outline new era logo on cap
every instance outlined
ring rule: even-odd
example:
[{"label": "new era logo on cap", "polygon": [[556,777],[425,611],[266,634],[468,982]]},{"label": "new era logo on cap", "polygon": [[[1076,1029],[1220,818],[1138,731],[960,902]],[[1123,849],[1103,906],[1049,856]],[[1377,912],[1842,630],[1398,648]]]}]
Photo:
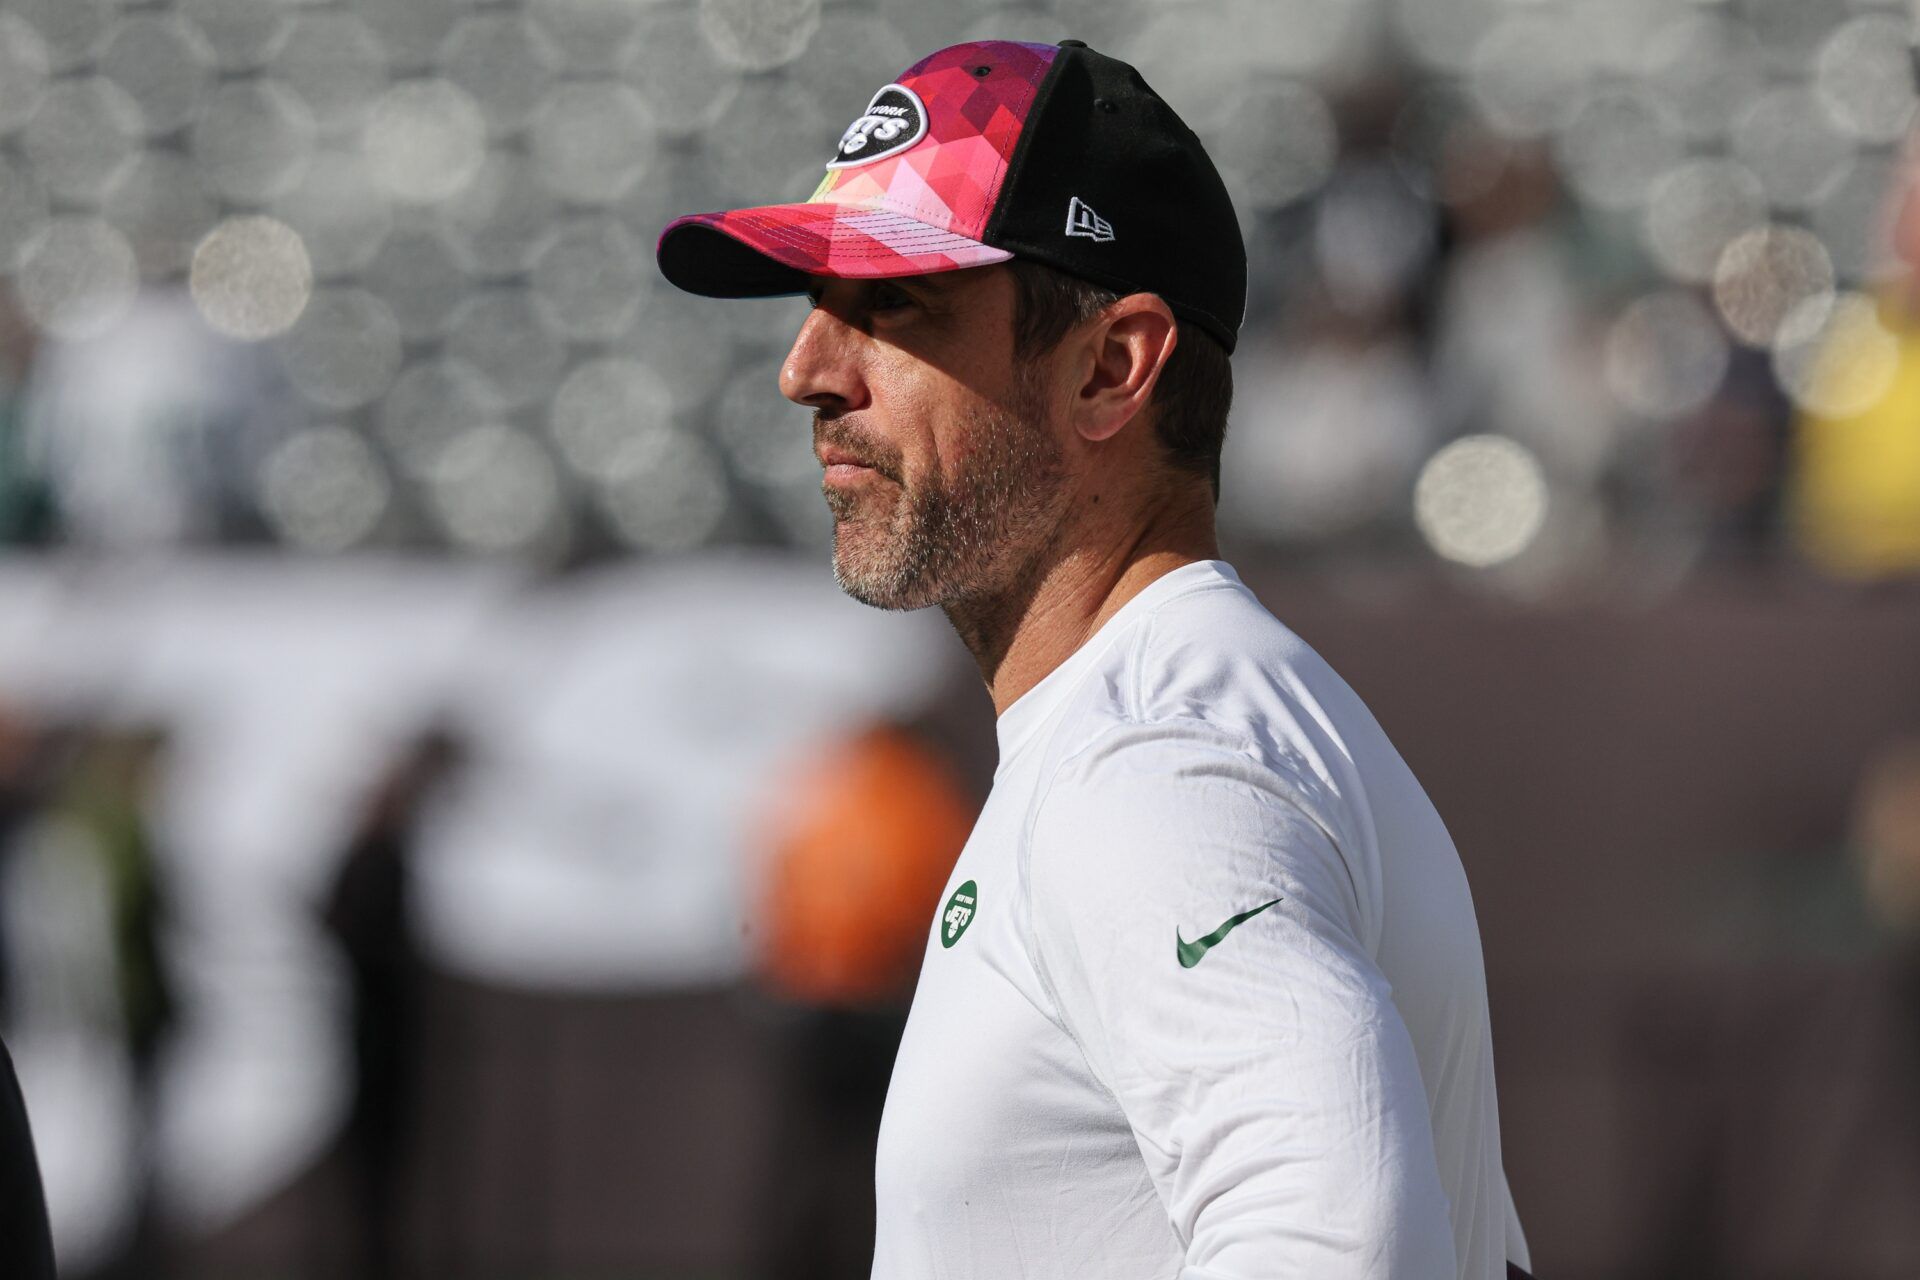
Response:
[{"label": "new era logo on cap", "polygon": [[1083,236],[1099,242],[1109,242],[1115,239],[1111,224],[1097,214],[1078,197],[1074,195],[1069,202],[1065,234],[1069,236]]}]

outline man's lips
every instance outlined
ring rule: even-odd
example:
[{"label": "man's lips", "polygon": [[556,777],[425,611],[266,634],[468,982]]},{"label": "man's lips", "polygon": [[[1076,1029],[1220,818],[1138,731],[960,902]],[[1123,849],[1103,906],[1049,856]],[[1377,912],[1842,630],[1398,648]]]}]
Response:
[{"label": "man's lips", "polygon": [[824,479],[830,483],[852,482],[871,475],[885,475],[877,467],[854,453],[836,446],[823,445],[815,452],[824,469]]},{"label": "man's lips", "polygon": [[834,446],[824,446],[817,451],[817,457],[824,467],[831,468],[837,466],[850,466],[870,469],[871,465],[852,453]]}]

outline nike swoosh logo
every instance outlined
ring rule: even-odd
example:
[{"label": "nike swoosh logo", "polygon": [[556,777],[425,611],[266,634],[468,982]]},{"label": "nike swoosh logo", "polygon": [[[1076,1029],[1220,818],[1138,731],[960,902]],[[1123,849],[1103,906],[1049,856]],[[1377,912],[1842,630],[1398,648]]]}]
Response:
[{"label": "nike swoosh logo", "polygon": [[1183,941],[1176,926],[1177,957],[1182,968],[1191,968],[1197,964],[1211,948],[1219,943],[1238,925],[1278,903],[1283,899],[1277,898],[1232,917],[1212,932],[1191,942]]}]

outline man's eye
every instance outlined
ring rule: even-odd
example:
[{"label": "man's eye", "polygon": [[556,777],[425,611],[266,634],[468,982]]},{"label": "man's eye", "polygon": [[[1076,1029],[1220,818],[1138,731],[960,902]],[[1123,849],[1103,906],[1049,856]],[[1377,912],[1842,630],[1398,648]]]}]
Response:
[{"label": "man's eye", "polygon": [[[910,294],[895,286],[879,283],[869,286],[864,301],[865,308],[870,311],[890,311],[915,306],[917,300]],[[816,286],[807,290],[804,295],[810,308],[819,308],[823,303],[825,288]]]}]

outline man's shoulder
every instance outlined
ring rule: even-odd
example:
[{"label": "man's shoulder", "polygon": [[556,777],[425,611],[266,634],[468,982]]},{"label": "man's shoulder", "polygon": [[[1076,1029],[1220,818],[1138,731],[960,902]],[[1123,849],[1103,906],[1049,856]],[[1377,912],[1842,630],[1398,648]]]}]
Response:
[{"label": "man's shoulder", "polygon": [[1312,649],[1243,585],[1227,582],[1216,589],[1196,591],[1176,597],[1155,610],[1141,630],[1140,642],[1129,656],[1138,677],[1136,715],[1142,719],[1181,714],[1197,704],[1231,712],[1242,699],[1285,687],[1313,674],[1310,669],[1323,666]]},{"label": "man's shoulder", "polygon": [[1107,656],[1097,677],[1083,682],[1055,729],[1036,800],[1076,793],[1095,802],[1132,806],[1205,790],[1192,785],[1201,778],[1232,779],[1276,802],[1303,808],[1318,822],[1336,831],[1349,827],[1341,797],[1353,789],[1340,784],[1354,767],[1348,741],[1378,731],[1358,699],[1316,652],[1237,581],[1223,580],[1160,602]]},{"label": "man's shoulder", "polygon": [[1349,698],[1351,693],[1317,653],[1236,580],[1223,578],[1176,595],[1156,605],[1108,657],[1103,679],[1087,682],[1080,691],[1076,730],[1060,757],[1099,738],[1129,744],[1137,754],[1149,754],[1156,744],[1175,750],[1232,744],[1253,755],[1277,755],[1284,764],[1307,721],[1329,719],[1324,702]]}]

